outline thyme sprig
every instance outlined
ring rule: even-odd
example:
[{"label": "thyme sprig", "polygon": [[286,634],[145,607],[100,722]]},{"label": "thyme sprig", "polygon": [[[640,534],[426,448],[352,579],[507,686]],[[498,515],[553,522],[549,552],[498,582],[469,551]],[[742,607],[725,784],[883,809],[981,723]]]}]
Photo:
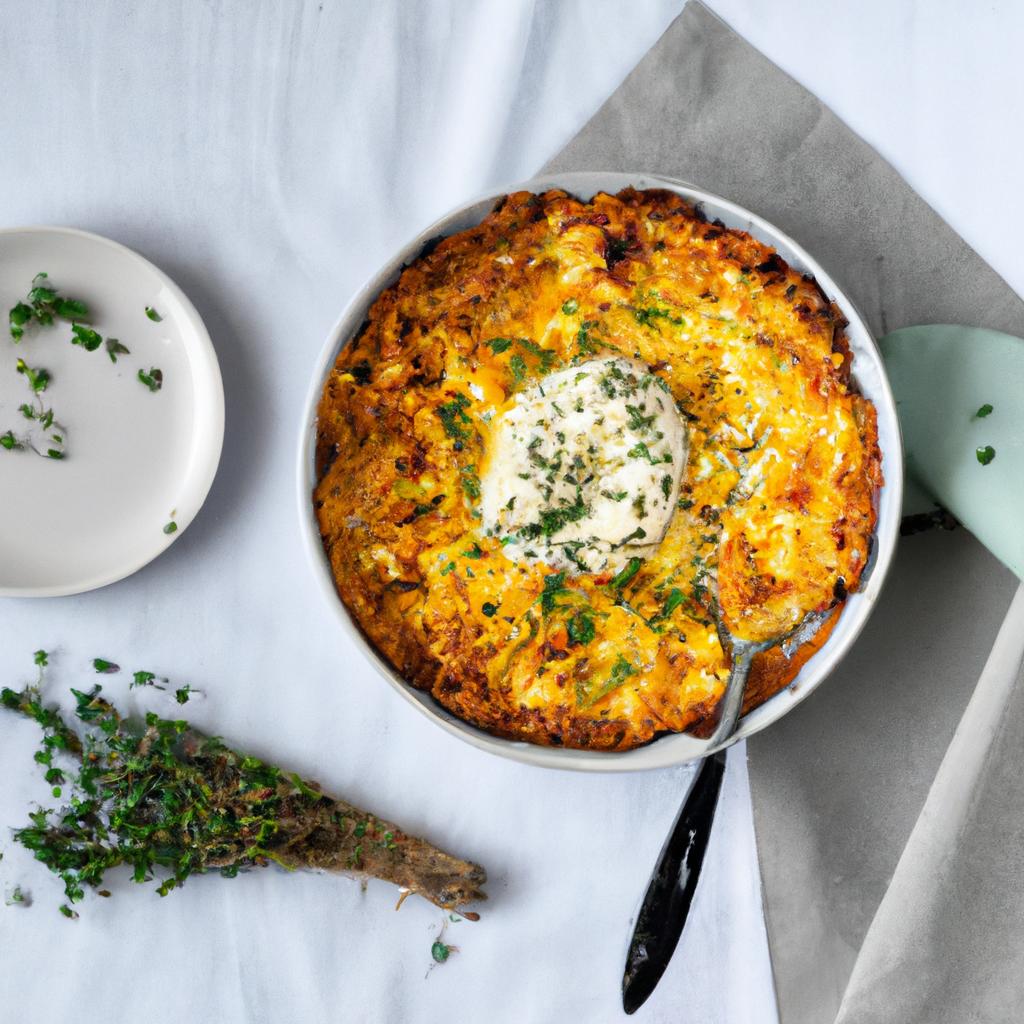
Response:
[{"label": "thyme sprig", "polygon": [[[242,870],[275,862],[290,870],[309,867],[382,877],[449,910],[483,896],[479,889],[486,876],[479,866],[461,861],[340,800],[322,794],[318,786],[261,759],[235,751],[218,738],[196,733],[185,720],[169,720],[149,712],[140,726],[125,720],[95,685],[88,691],[72,690],[81,736],[55,708],[44,704],[38,684],[19,691],[0,690],[0,706],[33,719],[43,731],[42,745],[35,755],[56,798],[67,788],[66,802],[58,807],[41,807],[29,815],[29,824],[15,831],[15,839],[63,881],[67,903],[60,911],[72,919],[78,915],[69,906],[81,901],[87,888],[98,889],[109,869],[128,864],[135,883],[157,880],[157,893],[167,895],[194,874],[215,871],[232,878]],[[42,672],[46,655],[35,659]]]}]

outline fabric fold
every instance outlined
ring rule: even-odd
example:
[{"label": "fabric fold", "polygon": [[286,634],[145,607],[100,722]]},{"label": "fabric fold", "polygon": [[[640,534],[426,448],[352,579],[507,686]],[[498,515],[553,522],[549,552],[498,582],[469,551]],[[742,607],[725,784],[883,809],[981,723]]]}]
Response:
[{"label": "fabric fold", "polygon": [[[1009,603],[1015,578],[964,531],[904,540],[881,603],[858,643],[830,680],[786,717],[750,741],[751,778],[769,934],[783,1024],[820,1024],[835,1018],[866,934],[911,835]],[[703,5],[692,0],[621,86],[545,170],[646,171],[681,178],[757,211],[791,235],[819,259],[860,309],[876,336],[905,325],[942,322],[972,324],[1024,336],[1024,303],[994,271],[948,226],[876,151],[847,128],[826,106],[743,40]],[[987,944],[976,940],[968,886],[949,892],[947,927],[966,927],[957,978],[962,999],[989,977],[1004,994],[1013,993],[1007,975],[1017,961],[1009,953],[993,966]],[[998,844],[974,851],[1000,878],[1006,873]],[[949,948],[939,944],[920,953],[939,972]],[[1000,828],[999,817],[972,825],[973,836]],[[878,1006],[885,1008],[885,992],[899,979],[892,979],[879,989]],[[979,797],[978,808],[997,809]]]},{"label": "fabric fold", "polygon": [[974,692],[947,751],[887,891],[869,929],[842,1002],[837,1024],[926,1020],[935,1024],[1014,1019],[1024,1004],[1024,950],[1019,942],[1024,903],[1020,882],[1024,869],[1024,851],[1019,844],[1019,824],[1024,818],[1024,798],[1016,769],[1024,742],[1024,686],[1020,677],[1024,651],[1024,582],[1018,588]]}]

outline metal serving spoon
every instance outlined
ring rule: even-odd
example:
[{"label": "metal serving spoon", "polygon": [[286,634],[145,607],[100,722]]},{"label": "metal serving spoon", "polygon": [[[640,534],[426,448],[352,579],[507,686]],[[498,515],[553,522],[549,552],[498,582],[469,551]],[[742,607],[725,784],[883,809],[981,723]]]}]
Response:
[{"label": "metal serving spoon", "polygon": [[787,656],[809,640],[833,612],[831,608],[823,612],[809,612],[792,631],[757,643],[733,636],[716,612],[718,631],[724,647],[730,652],[731,666],[725,689],[716,706],[716,719],[705,741],[706,752],[659,856],[638,913],[627,955],[622,985],[623,1008],[628,1015],[634,1013],[652,993],[672,957],[687,920],[711,832],[725,769],[725,749],[717,749],[732,735],[741,712],[749,673],[755,655],[780,645]]}]

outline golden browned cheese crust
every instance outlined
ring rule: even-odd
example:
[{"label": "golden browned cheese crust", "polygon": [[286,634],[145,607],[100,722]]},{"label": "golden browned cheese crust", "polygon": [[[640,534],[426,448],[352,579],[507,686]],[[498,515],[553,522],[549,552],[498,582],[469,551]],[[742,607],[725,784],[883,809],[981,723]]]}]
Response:
[{"label": "golden browned cheese crust", "polygon": [[[508,195],[479,226],[438,242],[373,303],[365,328],[342,352],[325,386],[319,408],[315,509],[340,596],[369,639],[406,679],[464,719],[498,735],[571,747],[623,750],[706,720],[725,684],[730,664],[714,624],[716,607],[732,632],[755,640],[787,631],[807,612],[839,605],[861,580],[876,520],[874,500],[882,479],[874,407],[852,388],[844,319],[817,286],[745,232],[724,229],[670,192],[628,190],[583,203],[558,190]],[[689,429],[689,455],[677,509],[657,553],[617,574],[559,573],[539,562],[512,563],[481,527],[478,506],[489,424],[521,390],[557,368],[617,353],[644,363],[667,384]],[[827,635],[827,629],[788,659],[777,649],[756,660],[748,688],[748,709],[784,687]]]}]

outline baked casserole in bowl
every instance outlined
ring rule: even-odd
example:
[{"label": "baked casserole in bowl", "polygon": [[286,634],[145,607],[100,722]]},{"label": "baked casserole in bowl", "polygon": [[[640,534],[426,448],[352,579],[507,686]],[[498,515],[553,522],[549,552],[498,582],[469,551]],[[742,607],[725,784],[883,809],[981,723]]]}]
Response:
[{"label": "baked casserole in bowl", "polygon": [[894,550],[900,509],[902,458],[894,405],[877,349],[856,311],[820,266],[779,230],[722,198],[649,174],[555,174],[461,206],[410,243],[355,296],[327,342],[305,410],[299,466],[300,513],[315,571],[350,634],[402,694],[442,725],[480,747],[532,763],[572,768],[639,769],[683,762],[706,750],[693,736],[713,715],[731,663],[720,630],[754,641],[787,633],[810,613],[833,610],[811,639],[757,656],[734,740],[764,727],[818,685],[852,643],[875,602]]}]

